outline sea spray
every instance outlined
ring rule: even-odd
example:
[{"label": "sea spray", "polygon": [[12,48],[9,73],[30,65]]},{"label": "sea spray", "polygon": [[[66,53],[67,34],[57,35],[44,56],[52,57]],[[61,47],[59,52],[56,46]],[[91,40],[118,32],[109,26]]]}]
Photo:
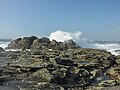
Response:
[{"label": "sea spray", "polygon": [[3,39],[5,40],[1,39],[0,42],[0,48],[1,46],[4,50],[10,42],[12,40],[8,39],[10,40],[6,39]]},{"label": "sea spray", "polygon": [[75,41],[76,42],[80,40],[82,33],[83,32],[77,31],[76,31],[72,33],[73,32],[69,33],[71,32],[66,32],[61,30],[57,30],[59,31],[52,32],[49,37],[50,40],[54,40],[53,39],[59,42],[62,42],[67,41],[71,39]]}]

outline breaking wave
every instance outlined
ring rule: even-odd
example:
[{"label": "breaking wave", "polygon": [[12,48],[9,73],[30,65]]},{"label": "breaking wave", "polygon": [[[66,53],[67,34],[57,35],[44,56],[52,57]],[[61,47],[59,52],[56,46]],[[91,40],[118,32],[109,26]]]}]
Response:
[{"label": "breaking wave", "polygon": [[5,42],[1,41],[0,42],[0,47],[2,47],[4,49],[7,47],[10,42],[10,41]]},{"label": "breaking wave", "polygon": [[50,34],[49,39],[52,40],[54,39],[55,40],[59,42],[63,42],[67,41],[71,39],[75,41],[76,42],[78,42],[80,40],[82,33],[83,32],[77,31],[72,33],[59,30],[57,31],[56,31]]},{"label": "breaking wave", "polygon": [[111,44],[102,44],[96,43],[92,45],[94,47],[92,48],[98,49],[107,50],[107,51],[112,53],[110,54],[116,55],[120,55],[120,44],[115,43]]}]

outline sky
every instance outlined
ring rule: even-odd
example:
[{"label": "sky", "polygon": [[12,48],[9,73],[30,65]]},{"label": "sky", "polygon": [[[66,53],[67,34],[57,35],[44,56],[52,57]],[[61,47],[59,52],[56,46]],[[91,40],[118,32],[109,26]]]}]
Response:
[{"label": "sky", "polygon": [[40,37],[44,36],[48,36],[51,35],[49,34],[58,30],[62,30],[68,32],[82,31],[82,37],[91,40],[120,40],[120,0],[0,0],[0,38],[14,38],[24,36],[29,36],[34,35]]}]

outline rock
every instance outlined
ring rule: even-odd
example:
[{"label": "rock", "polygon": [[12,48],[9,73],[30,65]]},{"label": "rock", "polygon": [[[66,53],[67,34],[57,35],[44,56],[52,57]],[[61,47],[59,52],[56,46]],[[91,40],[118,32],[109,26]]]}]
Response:
[{"label": "rock", "polygon": [[120,65],[120,55],[118,55],[115,61],[116,61],[117,64]]},{"label": "rock", "polygon": [[65,42],[68,46],[70,48],[81,48],[71,39]]},{"label": "rock", "polygon": [[101,75],[99,74],[103,72],[102,71],[97,69],[94,70],[89,72],[92,74],[91,79],[95,79]]},{"label": "rock", "polygon": [[9,43],[7,49],[30,49],[30,47],[33,43],[34,40],[38,38],[34,36],[30,36],[32,37],[25,37],[16,39],[10,42],[10,45]]},{"label": "rock", "polygon": [[12,77],[11,79],[9,75],[3,75],[1,76],[0,77],[0,82],[4,82],[12,79]]},{"label": "rock", "polygon": [[5,51],[1,46],[0,48],[0,53]]},{"label": "rock", "polygon": [[59,43],[55,40],[52,40],[50,44],[52,46],[57,46],[58,44]]},{"label": "rock", "polygon": [[102,82],[98,83],[98,86],[102,87],[101,86],[103,87],[114,86],[118,85],[117,81],[113,80],[106,80],[104,81],[100,81]]},{"label": "rock", "polygon": [[51,80],[51,76],[49,72],[46,68],[42,68],[44,69],[40,69],[35,72],[33,72],[30,76],[29,78],[28,76],[28,80],[30,80],[40,82],[49,82]]},{"label": "rock", "polygon": [[102,90],[120,90],[120,86],[115,86],[111,87],[107,87]]},{"label": "rock", "polygon": [[33,45],[30,47],[33,49],[37,49],[47,47],[50,43],[50,42],[49,38],[43,37],[44,38],[34,40]]},{"label": "rock", "polygon": [[55,60],[57,64],[59,64],[69,66],[77,66],[77,65],[74,61],[66,59],[64,59],[56,58]]},{"label": "rock", "polygon": [[106,73],[107,77],[108,75],[112,80],[116,80],[120,85],[120,66],[113,66],[115,67],[111,67]]},{"label": "rock", "polygon": [[120,59],[117,59],[115,60],[118,65],[120,65]]},{"label": "rock", "polygon": [[0,48],[0,57],[6,57],[7,55],[5,50],[1,47]]},{"label": "rock", "polygon": [[36,89],[36,90],[43,89],[48,89],[52,90],[53,89],[57,90],[55,87],[61,88],[62,87],[66,90],[78,90],[83,89],[87,90],[90,86],[95,88],[93,90],[97,88],[102,88],[108,86],[113,86],[119,84],[120,84],[120,74],[119,57],[112,55],[108,52],[104,50],[92,49],[81,48],[77,46],[75,42],[72,40],[70,40],[66,42],[58,42],[54,40],[50,41],[49,39],[45,37],[38,39],[33,39],[29,47],[30,49],[29,51],[25,50],[26,46],[28,46],[29,40],[30,37],[25,38],[21,38],[16,40],[15,43],[17,43],[16,47],[23,44],[20,43],[24,43],[24,45],[25,45],[22,51],[12,52],[7,52],[7,56],[12,59],[10,59],[9,63],[4,71],[4,73],[6,73],[18,80],[25,80],[26,82],[30,82],[30,84],[28,88],[33,90]]},{"label": "rock", "polygon": [[58,50],[63,50],[67,49],[67,47],[65,43],[61,42],[57,42],[56,40],[52,40],[50,44],[48,46],[49,49]]}]

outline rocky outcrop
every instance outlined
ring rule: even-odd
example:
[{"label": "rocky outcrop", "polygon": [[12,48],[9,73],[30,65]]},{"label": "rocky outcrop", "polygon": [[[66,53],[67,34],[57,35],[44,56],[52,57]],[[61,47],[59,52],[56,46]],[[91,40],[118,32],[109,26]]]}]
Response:
[{"label": "rocky outcrop", "polygon": [[33,36],[29,37],[25,37],[16,39],[10,42],[12,43],[8,44],[7,50],[8,49],[30,49],[30,47],[33,43],[34,40],[38,38],[36,36]]},{"label": "rocky outcrop", "polygon": [[34,40],[33,44],[32,44],[31,48],[34,49],[46,48],[50,43],[50,42],[49,38],[43,37],[44,38]]},{"label": "rocky outcrop", "polygon": [[[75,48],[67,49],[61,49],[63,50],[57,48],[57,49],[50,50],[48,47],[50,44],[54,46],[59,46],[59,42],[57,42],[54,40],[50,42],[48,39],[44,38],[42,40],[46,42],[42,44],[46,45],[43,49],[41,46],[41,49],[34,49],[30,51],[24,50],[25,51],[13,52],[9,52],[8,57],[15,61],[16,62],[10,63],[8,64],[7,69],[5,72],[5,73],[9,73],[10,75],[18,80],[23,80],[26,82],[31,82],[34,86],[31,87],[34,88],[43,88],[43,87],[47,88],[54,87],[52,88],[58,87],[56,88],[72,89],[80,90],[81,89],[88,89],[92,86],[94,86],[94,88],[102,88],[110,86],[114,86],[118,85],[120,80],[118,79],[119,77],[119,72],[117,71],[116,70],[116,64],[117,66],[116,60],[119,58],[115,58],[117,57],[110,54],[110,53],[104,50],[92,49]],[[115,70],[111,69],[115,66]],[[66,42],[65,45],[67,46]],[[50,43],[45,43],[48,42]],[[118,76],[114,76],[117,75],[118,75]],[[38,87],[36,86],[39,85]],[[53,86],[56,85],[58,86]]]},{"label": "rocky outcrop", "polygon": [[77,45],[73,40],[71,40],[64,42],[58,42],[55,40],[50,41],[49,38],[44,37],[39,39],[37,37],[33,36],[29,37],[27,37],[19,38],[14,40],[9,44],[8,45],[7,49],[24,49],[22,50],[27,49],[32,49],[30,50],[36,49],[40,49],[44,48],[45,50],[45,48],[49,49],[58,50],[64,50],[74,48],[81,48],[78,46]]},{"label": "rocky outcrop", "polygon": [[[45,89],[54,90],[98,90],[102,89],[106,87],[110,87],[115,86],[120,84],[120,60],[119,56],[115,56],[111,54],[111,53],[104,50],[92,49],[87,49],[81,48],[74,43],[74,41],[70,40],[63,43],[64,42],[58,42],[55,40],[50,41],[48,38],[44,37],[40,39],[33,39],[29,47],[31,51],[25,50],[12,52],[12,51],[7,52],[7,56],[10,60],[6,67],[5,66],[5,70],[1,71],[1,75],[8,75],[16,80],[21,80],[28,83],[27,84],[27,85],[23,87],[21,86],[24,90],[43,90]],[[15,43],[19,43],[21,42],[23,38],[21,39],[15,40]],[[24,38],[26,42],[30,40]]]}]

